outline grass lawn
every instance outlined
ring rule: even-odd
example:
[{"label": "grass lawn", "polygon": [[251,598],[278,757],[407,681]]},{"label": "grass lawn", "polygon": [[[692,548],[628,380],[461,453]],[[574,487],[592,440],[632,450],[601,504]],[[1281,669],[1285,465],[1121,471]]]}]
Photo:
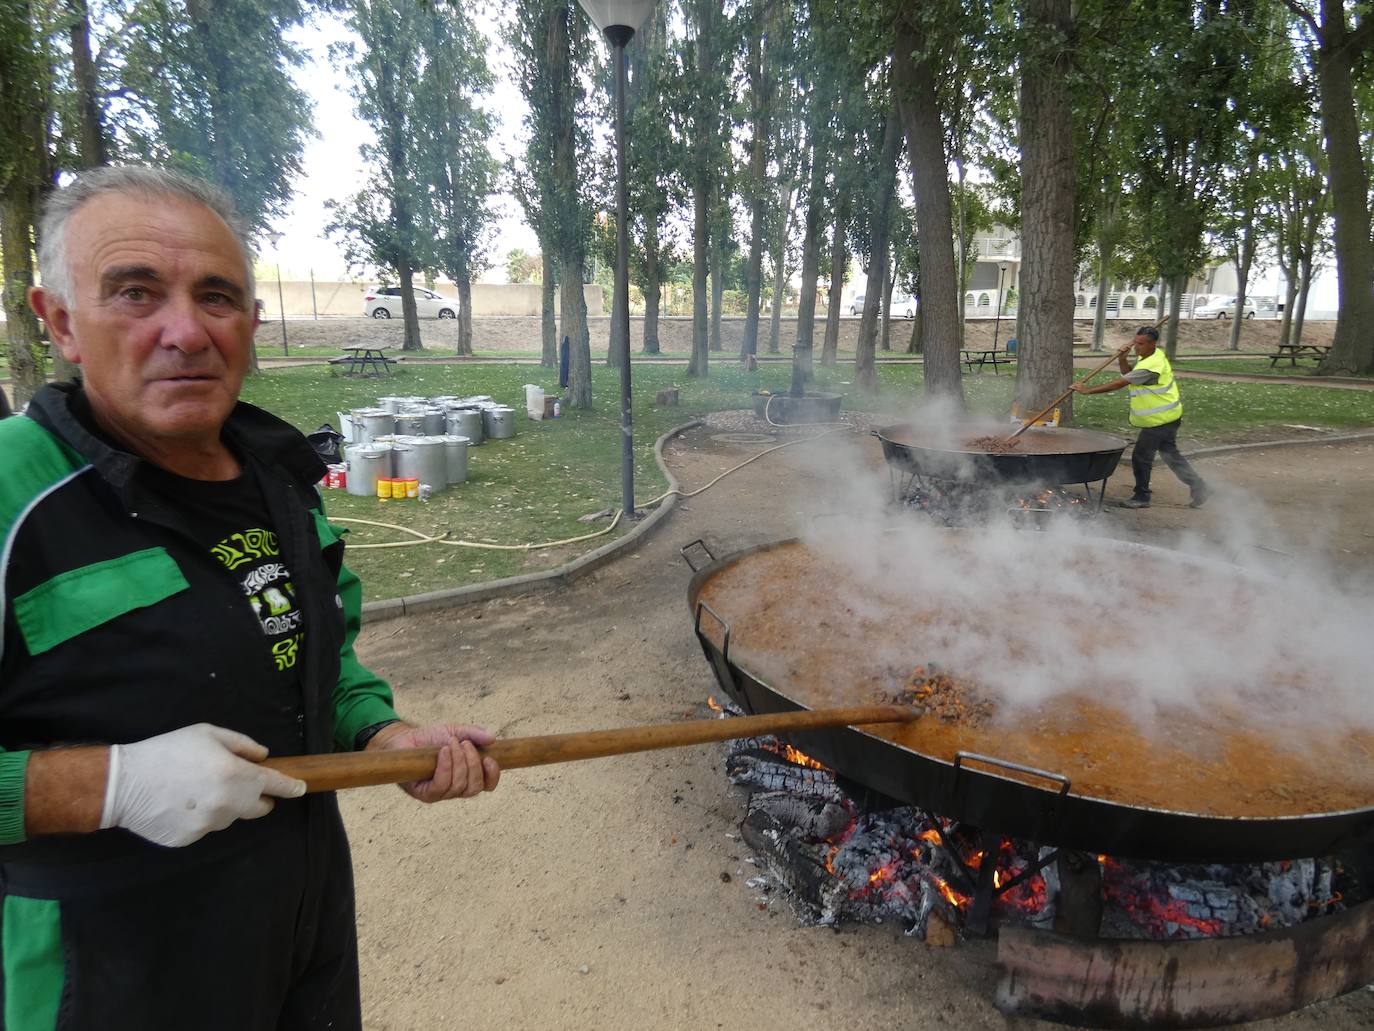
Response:
[{"label": "grass lawn", "polygon": [[[1272,366],[1268,357],[1249,356],[1232,358],[1220,357],[1191,360],[1179,367],[1186,371],[1204,371],[1252,375],[1307,376],[1315,377],[1317,363],[1310,359],[1300,359],[1295,366],[1285,359]],[[1365,378],[1374,380],[1374,376],[1370,376]]]},{"label": "grass lawn", "polygon": [[[325,492],[330,515],[400,524],[428,534],[506,545],[578,537],[606,525],[579,523],[577,517],[619,504],[618,372],[601,364],[594,365],[595,408],[585,413],[565,408],[562,419],[534,422],[523,414],[523,383],[553,387],[556,377],[535,365],[414,365],[401,368],[389,379],[344,379],[316,366],[270,369],[245,383],[244,399],[274,412],[308,433],[326,422],[337,424],[337,411],[371,404],[382,394],[449,395],[487,394],[516,408],[517,435],[511,440],[487,442],[470,452],[469,482],[425,501],[381,502],[336,491]],[[1284,423],[1337,427],[1374,426],[1374,392],[1195,380],[1184,385],[1188,408],[1185,446],[1243,438]],[[636,497],[642,504],[667,488],[652,458],[653,442],[665,431],[705,412],[747,408],[752,389],[786,389],[790,366],[767,364],[747,374],[730,361],[721,361],[705,381],[692,380],[681,366],[635,364]],[[486,551],[434,544],[350,551],[349,564],[363,577],[367,599],[413,594],[557,566],[611,539],[609,535],[595,541],[552,550],[521,552]],[[845,392],[847,409],[909,411],[919,400],[923,368],[910,365],[878,366],[881,393],[871,399],[852,394],[852,366],[817,370],[817,388]],[[1000,416],[1010,408],[1014,377],[982,373],[965,376],[965,387],[971,409]],[[1079,426],[1126,434],[1125,395],[1080,399],[1077,408]],[[352,545],[405,540],[396,530],[354,526],[349,534]],[[669,386],[680,387],[682,404],[677,408],[655,409],[654,392]]]}]

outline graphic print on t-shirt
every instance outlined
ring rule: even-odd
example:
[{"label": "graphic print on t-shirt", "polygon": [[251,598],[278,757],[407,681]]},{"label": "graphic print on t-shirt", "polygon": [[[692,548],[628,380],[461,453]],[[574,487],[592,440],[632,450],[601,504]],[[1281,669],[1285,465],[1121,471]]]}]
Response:
[{"label": "graphic print on t-shirt", "polygon": [[303,616],[297,604],[289,570],[281,560],[277,536],[272,530],[253,528],[233,533],[210,548],[212,554],[239,579],[241,588],[268,638],[276,669],[281,672],[294,667],[298,657]]}]

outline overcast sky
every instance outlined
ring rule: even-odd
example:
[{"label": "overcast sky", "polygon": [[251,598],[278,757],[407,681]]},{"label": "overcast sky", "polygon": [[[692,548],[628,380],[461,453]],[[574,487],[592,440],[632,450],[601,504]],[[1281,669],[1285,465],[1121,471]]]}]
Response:
[{"label": "overcast sky", "polygon": [[[283,278],[305,280],[313,269],[316,280],[343,279],[349,272],[340,246],[323,232],[329,217],[324,205],[328,199],[342,199],[355,190],[366,176],[358,149],[371,130],[357,118],[345,75],[330,65],[326,48],[346,34],[340,18],[321,14],[308,25],[293,31],[291,39],[310,57],[306,64],[296,72],[296,82],[314,100],[317,138],[307,141],[302,174],[289,215],[275,227],[284,236],[276,248],[265,243],[260,257],[265,265],[280,261]],[[488,61],[497,81],[489,106],[497,115],[498,127],[493,146],[502,161],[519,148],[525,103],[513,81],[509,51],[500,41],[495,20],[486,16],[474,16],[487,38]],[[514,199],[503,195],[496,205],[501,214],[493,255],[496,263],[482,281],[505,282],[505,255],[516,246],[534,253],[539,250],[536,236],[526,225]],[[358,278],[370,278],[370,273],[354,274]]]}]

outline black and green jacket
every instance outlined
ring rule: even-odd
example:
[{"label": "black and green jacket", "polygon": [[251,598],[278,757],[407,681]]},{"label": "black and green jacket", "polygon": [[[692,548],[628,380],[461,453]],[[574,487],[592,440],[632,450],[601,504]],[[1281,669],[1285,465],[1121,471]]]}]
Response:
[{"label": "black and green jacket", "polygon": [[241,730],[280,755],[350,750],[359,729],[394,717],[389,686],[358,663],[352,646],[360,624],[361,584],[342,564],[341,532],[327,522],[315,485],[323,474],[322,463],[298,431],[259,409],[240,403],[224,429],[259,481],[306,619],[300,699],[264,698],[259,657],[233,645],[239,631],[256,629],[238,586],[180,524],[180,516],[141,482],[147,465],[94,436],[83,422],[84,398],[78,389],[60,384],[39,391],[25,416],[0,422],[0,613],[4,620],[0,657],[0,864],[80,862],[139,849],[142,843],[121,831],[25,842],[23,780],[30,749],[73,743],[134,741],[201,721]]}]

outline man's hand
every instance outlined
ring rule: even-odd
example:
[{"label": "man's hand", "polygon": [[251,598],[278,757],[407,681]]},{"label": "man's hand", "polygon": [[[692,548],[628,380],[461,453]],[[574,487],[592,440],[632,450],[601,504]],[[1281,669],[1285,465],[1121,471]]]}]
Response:
[{"label": "man's hand", "polygon": [[393,749],[435,747],[439,749],[434,776],[428,780],[411,782],[400,785],[404,791],[422,802],[430,803],[453,798],[472,798],[484,791],[493,791],[499,782],[500,768],[493,758],[481,756],[476,749],[492,744],[496,736],[478,727],[465,725],[441,724],[424,727],[413,727],[399,723],[383,729],[369,742],[367,749]]},{"label": "man's hand", "polygon": [[305,782],[257,765],[268,753],[268,749],[242,734],[204,722],[131,744],[111,746],[104,807],[100,828],[122,827],[156,844],[178,847],[190,844],[212,831],[223,829],[238,819],[252,819],[266,815],[274,807],[273,797],[293,798],[305,794]]},{"label": "man's hand", "polygon": [[1081,394],[1085,394],[1089,392],[1088,387],[1081,381],[1073,381],[1070,385],[1070,389],[1075,392]]}]

